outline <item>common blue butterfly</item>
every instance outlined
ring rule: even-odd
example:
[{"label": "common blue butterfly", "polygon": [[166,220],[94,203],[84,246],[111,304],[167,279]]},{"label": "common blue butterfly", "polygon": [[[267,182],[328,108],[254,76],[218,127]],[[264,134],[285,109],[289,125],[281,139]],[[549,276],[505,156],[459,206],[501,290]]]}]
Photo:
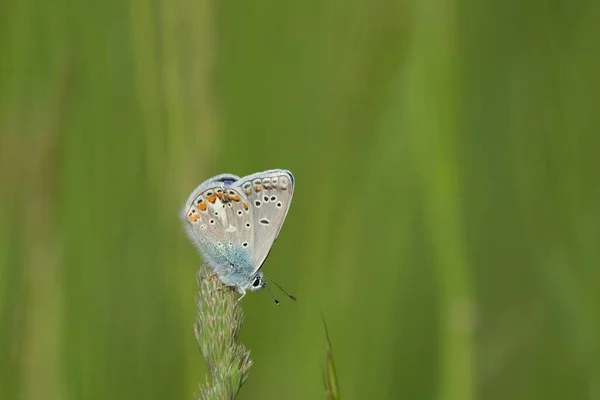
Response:
[{"label": "common blue butterfly", "polygon": [[[260,269],[268,255],[285,219],[291,203],[294,187],[294,177],[290,171],[275,169],[249,175],[241,178],[231,174],[221,174],[206,180],[193,191],[186,202],[181,214],[187,234],[214,274],[218,277],[225,287],[231,287],[241,294],[240,301],[245,295],[247,290],[258,291],[266,287],[272,295],[266,280]],[[281,288],[277,283],[269,279],[289,297],[295,299]]]}]

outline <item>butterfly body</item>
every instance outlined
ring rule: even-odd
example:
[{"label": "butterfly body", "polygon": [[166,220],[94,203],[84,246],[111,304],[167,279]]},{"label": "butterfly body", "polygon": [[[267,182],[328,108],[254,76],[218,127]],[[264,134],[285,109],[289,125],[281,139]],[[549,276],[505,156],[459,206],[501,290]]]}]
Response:
[{"label": "butterfly body", "polygon": [[253,291],[262,290],[267,284],[260,269],[266,258],[279,232],[287,214],[293,193],[294,185],[293,175],[288,170],[269,170],[240,178],[231,174],[222,174],[206,180],[193,191],[186,202],[181,215],[188,235],[201,254],[204,260],[225,286],[231,287],[244,296],[247,290]]}]

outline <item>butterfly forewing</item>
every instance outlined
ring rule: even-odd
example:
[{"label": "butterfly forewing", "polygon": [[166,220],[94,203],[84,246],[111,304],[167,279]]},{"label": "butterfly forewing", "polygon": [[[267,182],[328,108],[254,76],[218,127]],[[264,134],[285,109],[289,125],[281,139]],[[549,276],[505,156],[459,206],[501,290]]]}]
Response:
[{"label": "butterfly forewing", "polygon": [[251,211],[249,215],[252,219],[251,223],[254,231],[254,244],[251,250],[250,257],[256,271],[261,267],[278,235],[286,216],[291,202],[294,188],[294,178],[290,171],[283,170],[271,170],[238,179],[231,187],[236,187],[247,200]]},{"label": "butterfly forewing", "polygon": [[[239,263],[240,258],[250,258],[251,249],[254,245],[254,238],[252,210],[247,199],[241,194],[238,188],[223,185],[205,188],[201,185],[198,189],[205,189],[188,200],[185,217],[187,231],[195,244],[212,265],[214,269],[224,268],[230,265]],[[248,257],[243,257],[244,253]]]}]

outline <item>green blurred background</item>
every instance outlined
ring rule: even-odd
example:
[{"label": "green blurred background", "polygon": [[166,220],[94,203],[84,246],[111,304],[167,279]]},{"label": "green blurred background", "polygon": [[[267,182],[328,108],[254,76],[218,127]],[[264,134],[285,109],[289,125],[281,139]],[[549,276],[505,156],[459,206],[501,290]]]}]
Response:
[{"label": "green blurred background", "polygon": [[2,0],[0,7],[0,399],[190,399],[207,372],[193,337],[195,274],[202,261],[182,231],[177,212],[190,192],[206,178],[226,171],[241,175],[272,168],[290,168],[297,180],[295,195],[286,223],[263,270],[300,299],[275,308],[267,293],[250,294],[243,301],[246,319],[240,340],[251,349],[255,364],[239,399],[323,399],[322,365],[326,348],[321,312],[328,321],[343,399],[600,399],[600,3],[596,1],[391,1],[377,0],[285,1],[179,0],[78,2],[70,0]]}]

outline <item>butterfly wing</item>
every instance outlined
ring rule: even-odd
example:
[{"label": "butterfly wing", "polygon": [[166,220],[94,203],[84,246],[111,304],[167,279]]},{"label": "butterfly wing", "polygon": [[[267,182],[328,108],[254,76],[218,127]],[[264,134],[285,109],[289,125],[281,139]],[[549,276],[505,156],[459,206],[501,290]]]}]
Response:
[{"label": "butterfly wing", "polygon": [[208,179],[202,183],[192,192],[188,198],[182,211],[182,217],[185,221],[185,213],[192,202],[198,195],[210,188],[221,187],[228,187],[240,179],[238,175],[228,174],[222,174]]},{"label": "butterfly wing", "polygon": [[237,188],[247,199],[251,213],[254,238],[254,244],[251,249],[250,257],[256,272],[261,267],[268,255],[280,231],[290,206],[294,188],[294,178],[290,171],[284,170],[270,170],[240,178],[231,188]]},{"label": "butterfly wing", "polygon": [[254,241],[253,220],[252,211],[246,198],[241,193],[239,188],[231,186],[239,177],[229,174],[224,174],[207,180],[192,192],[182,211],[182,217],[189,237],[215,272],[219,273],[232,265],[239,266],[250,265],[250,256]]}]

